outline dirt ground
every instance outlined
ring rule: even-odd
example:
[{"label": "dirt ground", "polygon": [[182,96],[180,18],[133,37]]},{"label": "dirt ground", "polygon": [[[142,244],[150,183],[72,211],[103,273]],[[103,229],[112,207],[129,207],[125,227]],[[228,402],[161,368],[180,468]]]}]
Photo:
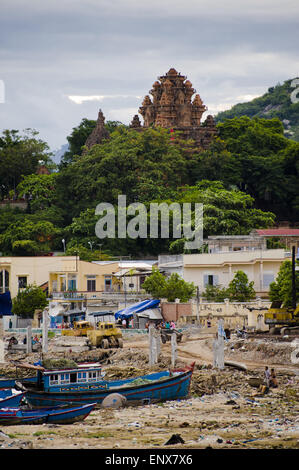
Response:
[{"label": "dirt ground", "polygon": [[[84,421],[70,425],[24,425],[0,427],[0,448],[13,449],[163,449],[169,448],[186,449],[208,448],[299,449],[299,364],[294,362],[294,338],[255,336],[242,341],[233,335],[225,344],[225,362],[233,361],[246,366],[246,370],[240,370],[227,364],[222,371],[213,367],[213,334],[208,330],[200,330],[191,326],[185,330],[182,343],[178,344],[177,367],[196,362],[189,395],[187,399],[135,407],[127,406],[121,409],[97,408]],[[148,336],[132,333],[124,337],[124,348],[110,351],[96,350],[88,351],[82,340],[77,339],[70,344],[61,339],[51,340],[48,357],[67,357],[76,360],[100,360],[108,378],[135,376],[170,367],[171,361],[171,343],[162,345],[159,363],[150,369],[148,362]],[[277,389],[270,388],[269,393],[262,395],[257,388],[250,385],[253,377],[262,381],[265,365],[276,370],[279,385]],[[18,359],[34,362],[39,359],[39,353],[34,353],[28,358],[23,354],[5,356],[7,360]],[[1,369],[0,374],[14,376],[16,370],[11,365]],[[180,435],[180,443],[167,445],[172,435]]]}]

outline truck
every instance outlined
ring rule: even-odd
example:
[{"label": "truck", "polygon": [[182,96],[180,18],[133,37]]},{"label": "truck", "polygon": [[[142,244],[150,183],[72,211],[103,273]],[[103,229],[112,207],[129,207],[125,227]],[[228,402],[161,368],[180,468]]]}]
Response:
[{"label": "truck", "polygon": [[67,329],[62,329],[61,333],[63,337],[64,336],[87,336],[87,332],[94,329],[94,327],[90,322],[86,321],[75,321],[73,325],[73,328]]},{"label": "truck", "polygon": [[98,348],[99,347],[103,349],[116,348],[123,348],[123,344],[122,333],[120,329],[112,322],[99,322],[97,328],[97,329],[88,330],[87,333],[88,341],[90,348],[94,347]]}]

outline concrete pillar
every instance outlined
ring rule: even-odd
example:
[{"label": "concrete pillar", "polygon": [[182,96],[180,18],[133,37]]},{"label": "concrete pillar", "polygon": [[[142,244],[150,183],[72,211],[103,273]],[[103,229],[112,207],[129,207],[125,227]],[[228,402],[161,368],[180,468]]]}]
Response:
[{"label": "concrete pillar", "polygon": [[171,366],[174,367],[177,359],[177,337],[176,333],[172,333],[171,336]]},{"label": "concrete pillar", "polygon": [[231,282],[232,278],[232,266],[233,265],[229,264],[229,284]]},{"label": "concrete pillar", "polygon": [[155,341],[156,345],[155,350],[156,355],[155,359],[155,363],[158,363],[161,350],[161,336],[159,332],[160,331],[155,330]]},{"label": "concrete pillar", "polygon": [[155,361],[155,355],[154,336],[154,329],[153,325],[150,325],[149,328],[149,365],[152,366],[154,365]]},{"label": "concrete pillar", "polygon": [[213,361],[214,367],[215,367],[221,370],[224,369],[224,336],[223,321],[221,318],[218,322],[218,330],[216,338],[214,341],[213,346]]},{"label": "concrete pillar", "polygon": [[46,307],[43,312],[43,327],[42,346],[42,351],[43,353],[47,353],[48,351],[48,320],[49,322],[48,310]]},{"label": "concrete pillar", "polygon": [[32,352],[32,327],[30,326],[27,327],[27,331],[26,335],[27,337],[27,341],[26,345],[27,347],[26,351],[28,355],[29,354]]},{"label": "concrete pillar", "polygon": [[263,291],[263,261],[260,261],[260,291]]}]

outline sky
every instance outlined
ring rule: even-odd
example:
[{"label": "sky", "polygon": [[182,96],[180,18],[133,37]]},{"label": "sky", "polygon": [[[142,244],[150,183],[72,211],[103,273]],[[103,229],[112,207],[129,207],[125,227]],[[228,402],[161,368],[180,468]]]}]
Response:
[{"label": "sky", "polygon": [[101,108],[107,120],[116,120],[129,124],[155,80],[173,67],[188,78],[208,109],[204,116],[224,110],[239,102],[247,101],[266,92],[271,86],[299,76],[299,4],[297,0],[162,0],[0,0],[0,130],[33,128],[39,132],[39,137],[48,143],[52,152],[68,142],[66,138],[83,118],[96,119]]}]

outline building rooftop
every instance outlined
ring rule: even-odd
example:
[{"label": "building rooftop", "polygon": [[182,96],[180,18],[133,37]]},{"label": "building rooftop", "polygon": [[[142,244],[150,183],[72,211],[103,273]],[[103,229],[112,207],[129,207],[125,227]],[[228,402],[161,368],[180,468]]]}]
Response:
[{"label": "building rooftop", "polygon": [[259,229],[254,231],[260,236],[269,236],[273,237],[278,236],[299,236],[299,229],[283,228],[279,229]]}]

